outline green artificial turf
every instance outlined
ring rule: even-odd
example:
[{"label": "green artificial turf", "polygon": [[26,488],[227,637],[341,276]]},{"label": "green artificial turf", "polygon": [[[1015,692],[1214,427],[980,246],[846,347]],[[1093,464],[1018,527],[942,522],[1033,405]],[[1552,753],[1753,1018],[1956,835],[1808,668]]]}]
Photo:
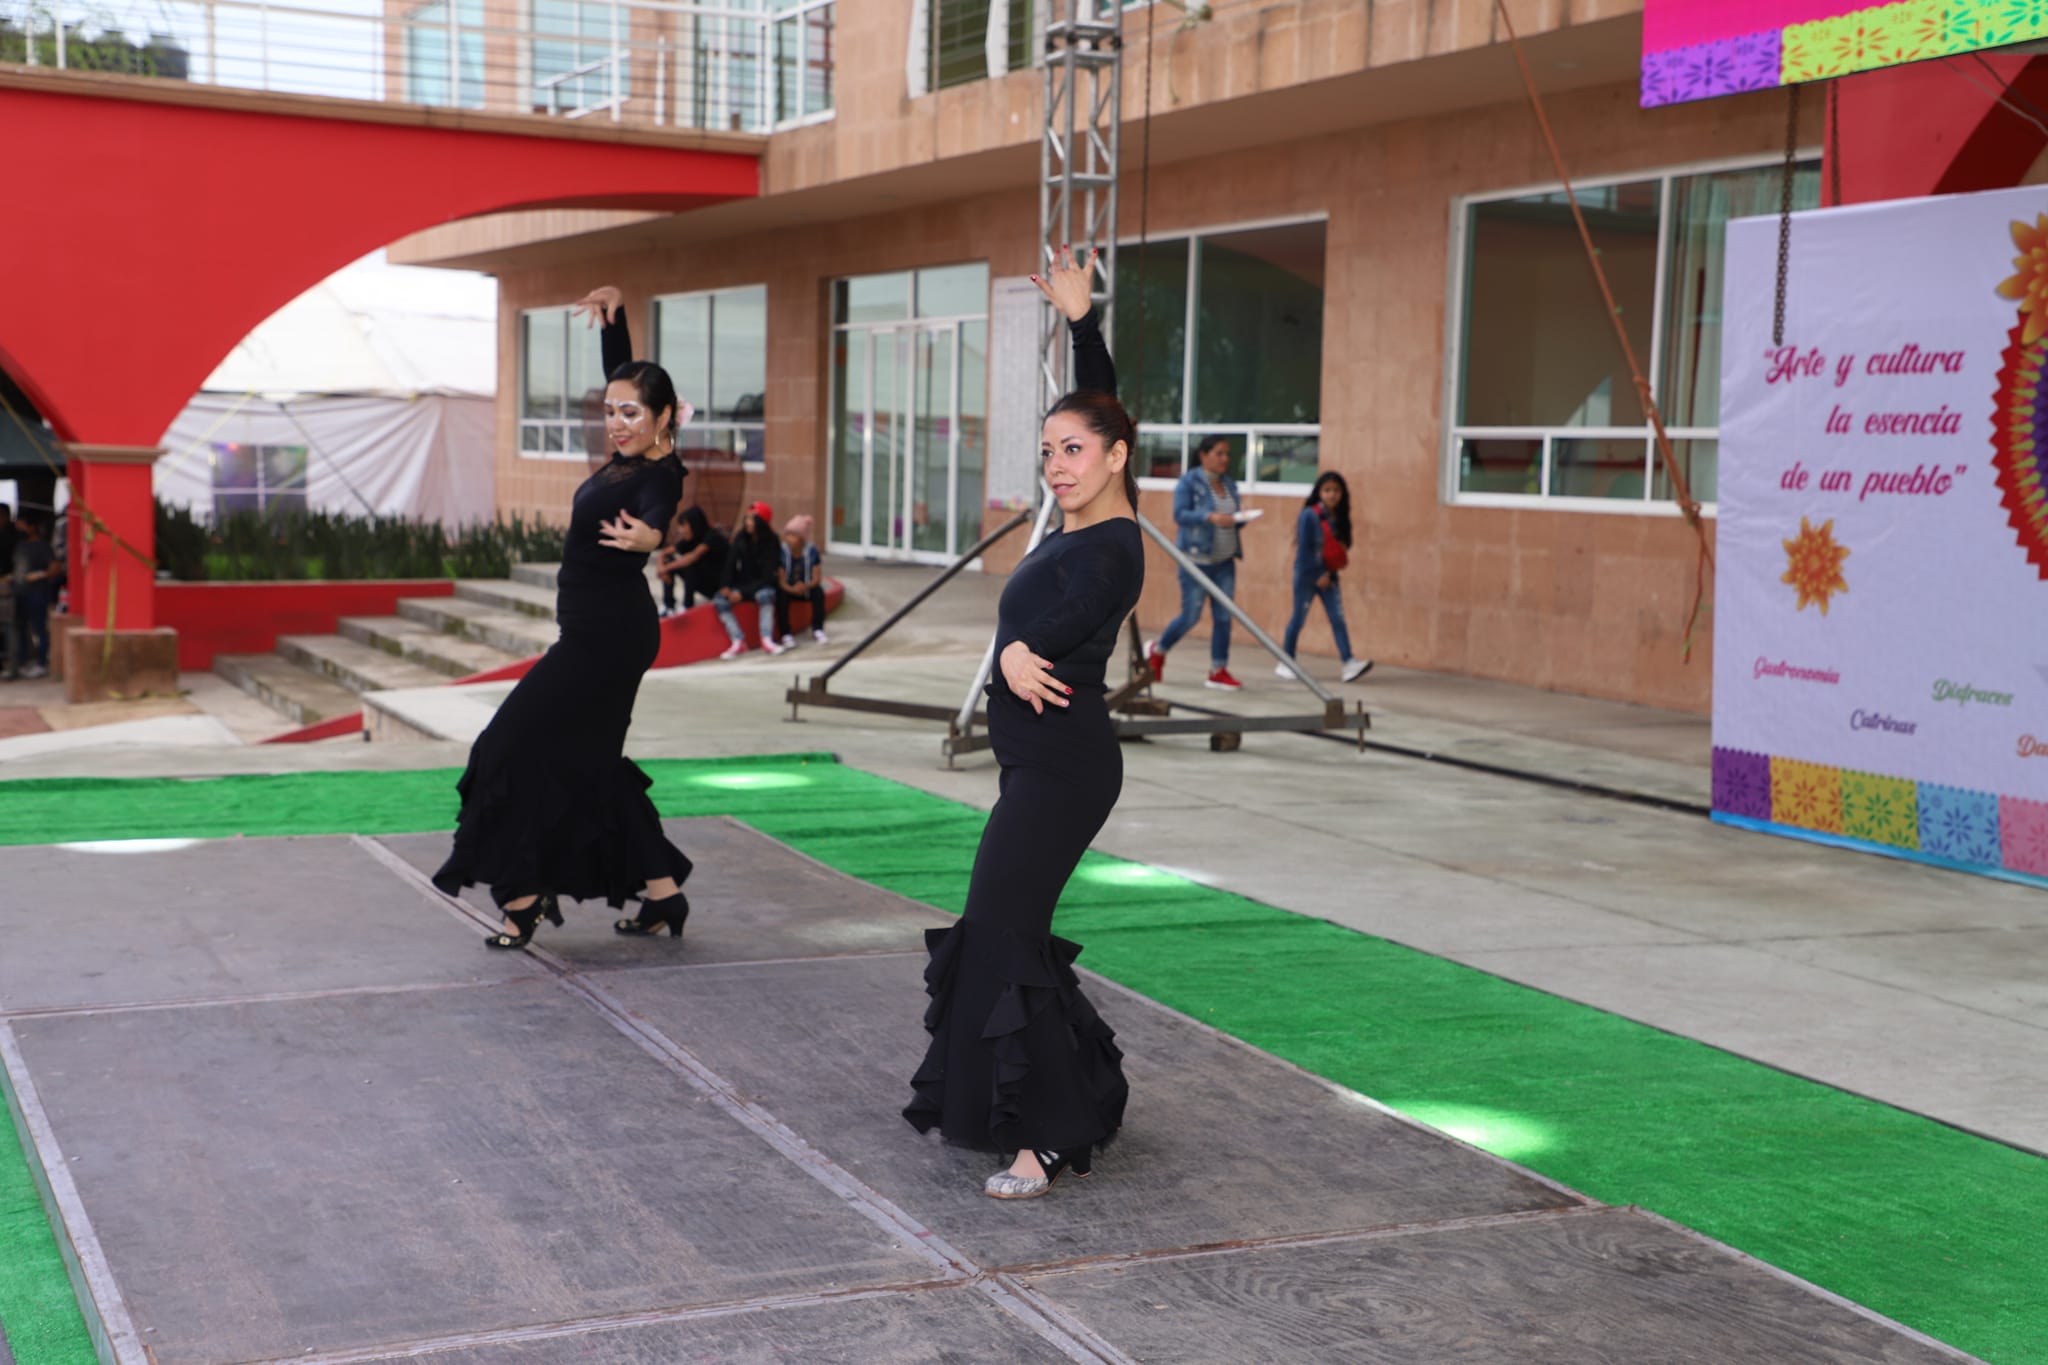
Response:
[{"label": "green artificial turf", "polygon": [[[1371,936],[1286,912],[1139,865],[1090,854],[1061,902],[1058,931],[1087,945],[1083,965],[1303,1067],[1433,1123],[1609,1203],[1641,1205],[1999,1365],[2048,1364],[2048,1162],[1992,1141]],[[644,763],[666,816],[731,815],[855,877],[957,913],[984,818],[981,812],[839,764],[823,754]],[[454,771],[172,780],[52,780],[0,784],[0,845],[100,838],[393,832],[449,829],[455,816]],[[0,1296],[37,1273],[9,1274],[20,1230],[0,1222]],[[80,1359],[66,1343],[25,1350],[15,1342],[23,1365]],[[54,1260],[39,1277],[64,1291]]]},{"label": "green artificial turf", "polygon": [[0,1326],[19,1365],[92,1365],[97,1360],[7,1105],[0,1103]]}]

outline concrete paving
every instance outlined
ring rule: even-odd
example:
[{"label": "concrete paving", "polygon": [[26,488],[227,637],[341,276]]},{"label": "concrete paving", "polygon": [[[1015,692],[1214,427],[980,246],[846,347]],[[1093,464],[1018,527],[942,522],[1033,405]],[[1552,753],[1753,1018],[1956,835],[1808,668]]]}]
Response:
[{"label": "concrete paving", "polygon": [[[1117,1032],[1134,1096],[1123,1128],[1095,1166],[1027,1205],[986,1199],[980,1183],[999,1161],[916,1134],[897,1114],[924,1043],[924,933],[950,916],[838,874],[729,819],[668,822],[704,868],[684,941],[618,938],[601,906],[576,906],[526,954],[481,951],[488,915],[437,895],[421,870],[445,851],[446,836],[225,839],[125,852],[45,847],[10,851],[9,878],[52,912],[16,929],[0,966],[0,1064],[77,1270],[89,1321],[117,1365],[383,1361],[1179,1361],[1482,1362],[1486,1365],[1577,1365],[1588,1360],[1934,1365],[1961,1355],[1649,1214],[1600,1203],[1393,1113],[1094,976],[1085,987]],[[137,936],[115,886],[149,884],[152,933]],[[279,867],[292,870],[293,895],[275,895]]]},{"label": "concrete paving", "polygon": [[[1357,685],[1338,685],[1327,659],[1313,665],[1334,691],[1373,708],[1372,751],[1301,735],[1248,735],[1240,752],[1213,754],[1200,736],[1127,745],[1125,794],[1098,846],[1291,910],[1330,919],[2038,1151],[2048,1151],[2048,990],[2038,966],[2048,945],[2048,896],[2035,889],[1715,826],[1696,813],[1708,800],[1706,719],[1381,667]],[[868,770],[984,809],[995,800],[995,764],[985,753],[945,768],[934,724],[814,709],[792,724],[782,690],[817,671],[929,576],[926,570],[834,564],[850,589],[829,647],[654,673],[642,687],[628,746],[636,757],[680,757],[823,749]],[[14,759],[0,777],[455,767],[509,685],[492,684],[381,695],[402,710],[415,697],[429,741],[176,749],[136,745]],[[832,682],[835,690],[955,705],[965,697],[1001,583],[965,574]],[[1302,709],[1307,693],[1239,646],[1240,695],[1188,687],[1170,666],[1167,696],[1248,715]]]}]

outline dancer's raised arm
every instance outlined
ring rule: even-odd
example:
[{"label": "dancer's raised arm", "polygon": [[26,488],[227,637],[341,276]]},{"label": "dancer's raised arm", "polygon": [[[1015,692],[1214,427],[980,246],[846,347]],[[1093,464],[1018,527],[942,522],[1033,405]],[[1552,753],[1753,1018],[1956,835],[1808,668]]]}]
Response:
[{"label": "dancer's raised arm", "polygon": [[616,286],[598,286],[572,306],[572,315],[587,316],[586,326],[601,324],[601,363],[604,371],[599,380],[608,380],[618,367],[633,359],[630,331],[623,306],[622,293]]},{"label": "dancer's raised arm", "polygon": [[1117,391],[1117,373],[1100,328],[1100,319],[1092,300],[1092,283],[1100,253],[1092,250],[1085,265],[1076,263],[1070,248],[1061,248],[1048,275],[1030,277],[1068,322],[1073,355],[1072,386],[1075,390],[1096,391],[1114,395]]}]

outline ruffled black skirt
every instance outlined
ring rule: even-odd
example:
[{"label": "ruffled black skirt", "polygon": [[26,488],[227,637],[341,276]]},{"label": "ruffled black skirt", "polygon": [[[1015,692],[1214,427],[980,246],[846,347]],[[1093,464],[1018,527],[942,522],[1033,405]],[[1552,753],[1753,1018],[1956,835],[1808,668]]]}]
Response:
[{"label": "ruffled black skirt", "polygon": [[548,891],[571,900],[603,900],[615,908],[638,896],[649,879],[666,875],[684,881],[691,870],[690,860],[666,838],[648,792],[652,781],[622,752],[639,684],[659,649],[659,625],[651,598],[583,606],[564,594],[560,638],[507,697],[474,745],[458,789],[462,803],[450,856],[432,880],[449,895],[471,884],[488,884],[499,904]]},{"label": "ruffled black skirt", "polygon": [[1001,768],[1000,792],[977,853],[965,911],[958,924],[926,932],[929,1049],[912,1079],[913,1097],[903,1116],[922,1132],[937,1127],[949,1142],[1008,1154],[1026,1148],[1061,1150],[1107,1141],[1121,1124],[1129,1092],[1113,1032],[1089,1002],[1072,967],[1081,946],[1050,934],[1051,917],[1061,891],[1113,807],[1121,787],[1122,761],[1101,693],[1077,693],[1069,710],[1038,716],[1000,687],[990,689],[990,733]]}]

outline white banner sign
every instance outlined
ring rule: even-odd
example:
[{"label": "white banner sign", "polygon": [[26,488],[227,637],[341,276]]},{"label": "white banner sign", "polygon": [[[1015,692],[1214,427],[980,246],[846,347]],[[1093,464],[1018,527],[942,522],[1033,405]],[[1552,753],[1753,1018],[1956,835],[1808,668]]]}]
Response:
[{"label": "white banner sign", "polygon": [[2048,187],[1796,214],[1791,231],[1782,341],[1773,338],[1780,228],[1776,219],[1746,219],[1729,227],[1724,316],[1715,631],[1713,803],[1716,819],[2048,884],[2048,362]]}]

